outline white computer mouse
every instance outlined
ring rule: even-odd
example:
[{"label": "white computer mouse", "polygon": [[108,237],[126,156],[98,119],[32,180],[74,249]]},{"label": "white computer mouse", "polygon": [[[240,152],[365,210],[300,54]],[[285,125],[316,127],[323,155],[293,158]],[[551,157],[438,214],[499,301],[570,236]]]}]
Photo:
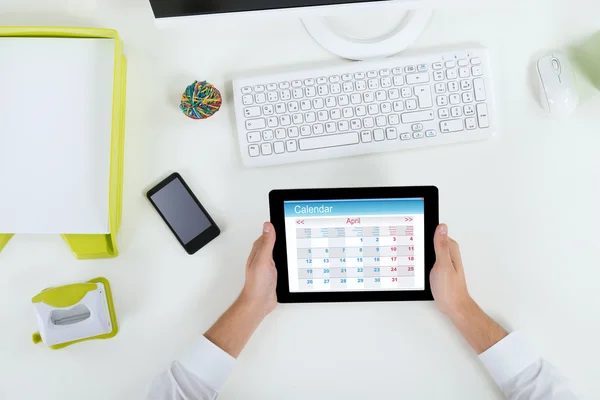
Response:
[{"label": "white computer mouse", "polygon": [[550,115],[558,117],[564,117],[569,115],[575,110],[579,103],[579,96],[577,92],[574,71],[570,62],[567,56],[560,52],[556,52],[547,55],[538,60],[537,65],[537,69],[540,86],[540,100],[543,107]]}]

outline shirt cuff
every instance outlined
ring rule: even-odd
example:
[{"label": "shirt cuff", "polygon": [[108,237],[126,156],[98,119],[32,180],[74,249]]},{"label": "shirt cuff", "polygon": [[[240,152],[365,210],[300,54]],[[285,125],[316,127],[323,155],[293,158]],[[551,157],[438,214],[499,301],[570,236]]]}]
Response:
[{"label": "shirt cuff", "polygon": [[525,338],[520,332],[513,332],[501,340],[489,349],[482,353],[479,357],[482,362],[496,383],[501,387],[507,382],[522,372],[528,367],[538,361],[540,357]]},{"label": "shirt cuff", "polygon": [[189,348],[187,352],[178,360],[180,364],[217,392],[222,390],[235,365],[236,360],[231,356],[206,338],[202,336],[199,341]]}]

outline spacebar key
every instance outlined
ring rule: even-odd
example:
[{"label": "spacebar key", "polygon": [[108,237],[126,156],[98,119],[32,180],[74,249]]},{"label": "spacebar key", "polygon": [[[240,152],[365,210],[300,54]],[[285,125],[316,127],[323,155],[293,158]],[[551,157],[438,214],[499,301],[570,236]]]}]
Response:
[{"label": "spacebar key", "polygon": [[405,124],[425,121],[434,120],[434,113],[431,109],[426,111],[410,112],[404,113],[401,115],[402,121]]},{"label": "spacebar key", "polygon": [[359,144],[358,132],[350,132],[350,133],[331,135],[322,136],[309,138],[304,138],[299,140],[299,144],[300,150],[311,150],[323,148]]}]

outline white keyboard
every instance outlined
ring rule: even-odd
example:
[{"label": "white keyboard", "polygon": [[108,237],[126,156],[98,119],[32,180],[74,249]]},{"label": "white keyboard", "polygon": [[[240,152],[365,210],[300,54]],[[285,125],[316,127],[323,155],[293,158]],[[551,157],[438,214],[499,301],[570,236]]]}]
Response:
[{"label": "white keyboard", "polygon": [[336,66],[241,78],[233,80],[236,116],[241,153],[245,166],[261,166],[300,162],[369,153],[407,149],[483,139],[495,134],[495,106],[488,50],[482,46],[425,54],[419,56],[399,57],[365,62],[343,63]]}]

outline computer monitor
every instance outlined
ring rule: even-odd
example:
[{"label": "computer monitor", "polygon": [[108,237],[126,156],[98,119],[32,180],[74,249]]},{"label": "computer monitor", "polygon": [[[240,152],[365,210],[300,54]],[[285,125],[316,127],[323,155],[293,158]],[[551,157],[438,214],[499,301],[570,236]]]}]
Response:
[{"label": "computer monitor", "polygon": [[249,15],[262,16],[273,14],[288,13],[302,17],[311,16],[326,16],[343,13],[349,11],[355,12],[359,9],[376,7],[383,10],[400,6],[404,8],[419,4],[419,0],[298,0],[149,0],[159,27],[172,25],[175,20],[178,25],[186,20],[195,21],[199,18],[216,17],[220,16],[237,17]]}]

